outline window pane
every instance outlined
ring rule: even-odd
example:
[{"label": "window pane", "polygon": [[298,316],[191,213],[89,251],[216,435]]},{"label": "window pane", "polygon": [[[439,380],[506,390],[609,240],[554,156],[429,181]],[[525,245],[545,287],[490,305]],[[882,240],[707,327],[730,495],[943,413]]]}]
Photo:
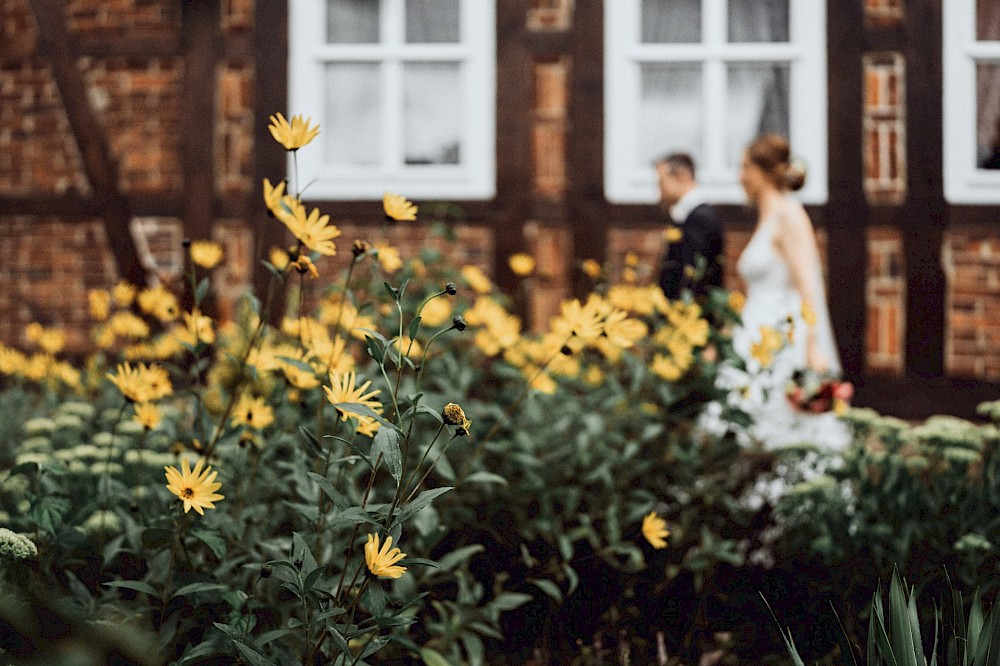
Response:
[{"label": "window pane", "polygon": [[984,41],[1000,41],[1000,0],[977,0],[977,24],[976,28],[977,40]]},{"label": "window pane", "polygon": [[1000,169],[1000,65],[994,64],[978,64],[977,69],[977,159],[979,168]]},{"label": "window pane", "polygon": [[642,13],[641,22],[643,43],[696,43],[701,41],[701,0],[642,0]]},{"label": "window pane", "polygon": [[636,152],[642,166],[649,166],[659,157],[668,152],[682,151],[690,153],[697,163],[703,155],[703,104],[701,64],[682,64],[648,63],[641,65],[641,93],[639,114],[638,141]]},{"label": "window pane", "polygon": [[455,43],[460,41],[460,5],[459,0],[406,0],[406,42],[411,43]]},{"label": "window pane", "polygon": [[728,0],[728,33],[730,42],[789,42],[789,0]]},{"label": "window pane", "polygon": [[332,43],[377,43],[379,39],[379,9],[380,3],[376,0],[327,0],[328,13],[327,18],[327,42]]},{"label": "window pane", "polygon": [[327,119],[320,136],[325,138],[325,161],[332,164],[347,165],[372,165],[380,163],[380,143],[382,120],[382,106],[380,98],[380,65],[375,63],[339,63],[326,65],[326,97]]},{"label": "window pane", "polygon": [[404,162],[411,165],[430,164],[460,164],[461,130],[463,118],[460,89],[460,66],[456,63],[409,63],[404,66]]},{"label": "window pane", "polygon": [[726,156],[728,166],[739,167],[744,148],[759,134],[774,133],[789,137],[789,68],[788,64],[762,63],[741,63],[728,65],[727,117],[726,122]]}]

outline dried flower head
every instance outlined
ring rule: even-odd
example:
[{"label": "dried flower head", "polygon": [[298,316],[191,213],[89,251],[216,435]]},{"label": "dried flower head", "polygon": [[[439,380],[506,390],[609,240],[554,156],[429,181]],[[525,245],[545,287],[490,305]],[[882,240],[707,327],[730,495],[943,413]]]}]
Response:
[{"label": "dried flower head", "polygon": [[463,409],[457,403],[447,403],[442,410],[442,417],[446,425],[463,425],[467,420]]}]

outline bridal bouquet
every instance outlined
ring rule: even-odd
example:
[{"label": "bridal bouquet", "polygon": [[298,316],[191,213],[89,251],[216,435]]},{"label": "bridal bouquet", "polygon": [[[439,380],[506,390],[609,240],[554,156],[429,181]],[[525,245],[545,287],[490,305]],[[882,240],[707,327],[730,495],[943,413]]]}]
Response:
[{"label": "bridal bouquet", "polygon": [[852,384],[837,377],[807,369],[801,369],[794,373],[786,388],[786,397],[794,409],[801,412],[818,413],[833,411],[839,414],[846,410],[854,393],[854,388]]}]

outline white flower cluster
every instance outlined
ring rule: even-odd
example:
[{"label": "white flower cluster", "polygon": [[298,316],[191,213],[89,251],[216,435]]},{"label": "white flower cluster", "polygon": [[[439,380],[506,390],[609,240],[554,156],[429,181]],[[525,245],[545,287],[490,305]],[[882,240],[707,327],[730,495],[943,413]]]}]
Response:
[{"label": "white flower cluster", "polygon": [[0,528],[0,559],[7,558],[17,560],[37,557],[38,552],[36,546],[28,537],[14,532],[6,528]]}]

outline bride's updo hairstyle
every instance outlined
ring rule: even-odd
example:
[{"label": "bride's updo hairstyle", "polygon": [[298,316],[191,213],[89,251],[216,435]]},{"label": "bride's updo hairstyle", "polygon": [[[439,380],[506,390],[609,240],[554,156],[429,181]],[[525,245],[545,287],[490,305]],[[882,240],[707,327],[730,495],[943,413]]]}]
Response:
[{"label": "bride's updo hairstyle", "polygon": [[747,156],[750,162],[760,168],[771,182],[781,190],[797,191],[804,186],[806,175],[805,166],[798,160],[792,160],[789,142],[782,136],[775,134],[766,134],[758,137],[747,147]]}]

